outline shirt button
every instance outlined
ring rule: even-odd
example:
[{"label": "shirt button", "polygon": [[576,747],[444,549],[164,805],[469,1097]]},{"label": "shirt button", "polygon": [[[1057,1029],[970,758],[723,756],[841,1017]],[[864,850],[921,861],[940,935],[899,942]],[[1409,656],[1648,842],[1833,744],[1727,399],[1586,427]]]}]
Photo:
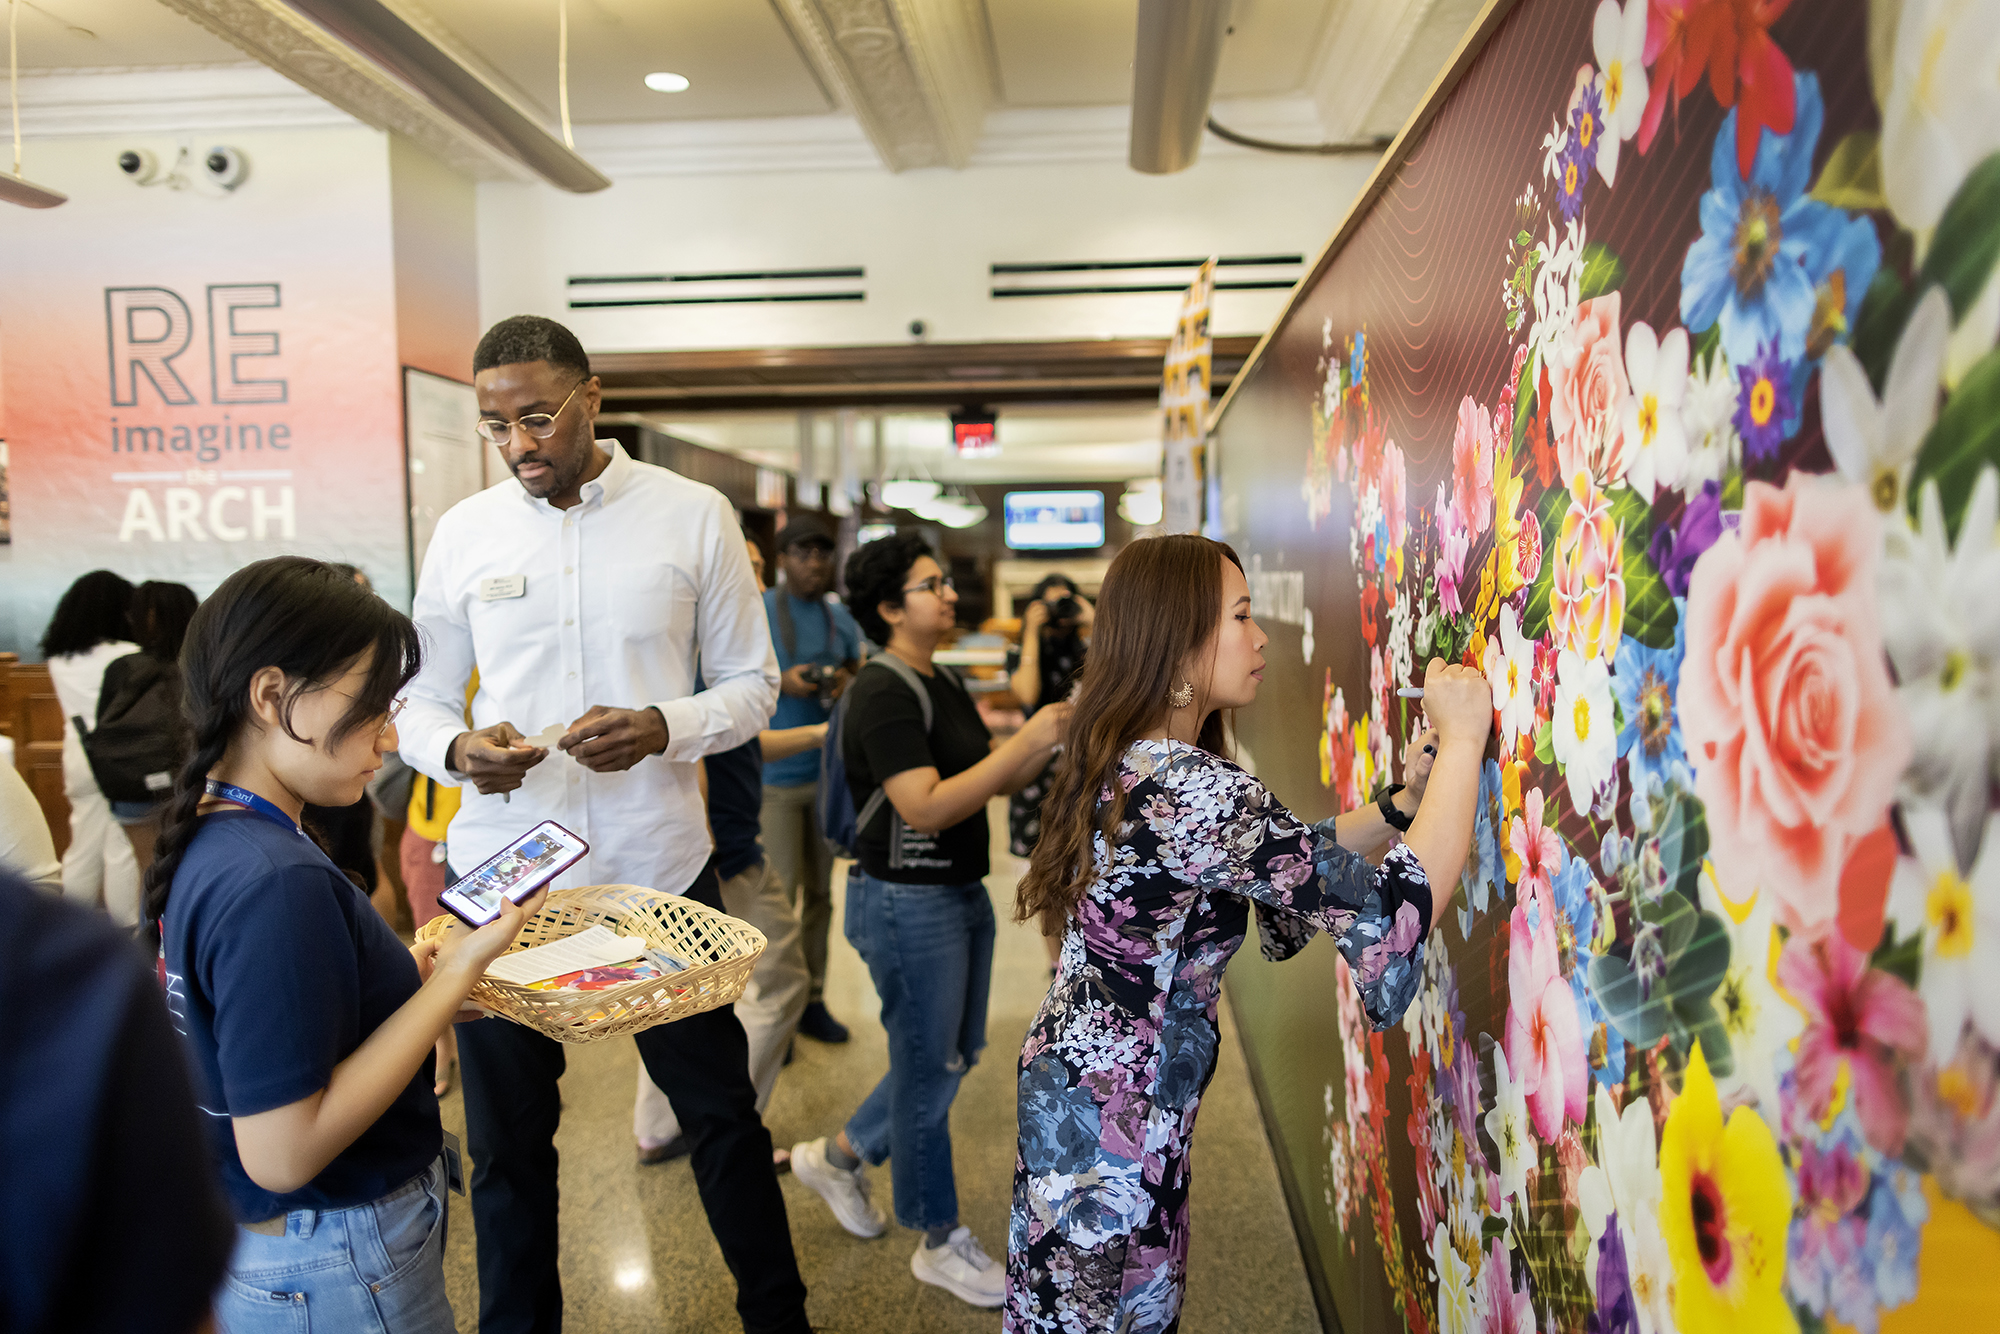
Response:
[{"label": "shirt button", "polygon": [[574,573],[572,566],[565,566],[564,571],[565,575]]},{"label": "shirt button", "polygon": [[574,622],[573,618],[566,618],[564,622],[564,626],[573,626]]}]

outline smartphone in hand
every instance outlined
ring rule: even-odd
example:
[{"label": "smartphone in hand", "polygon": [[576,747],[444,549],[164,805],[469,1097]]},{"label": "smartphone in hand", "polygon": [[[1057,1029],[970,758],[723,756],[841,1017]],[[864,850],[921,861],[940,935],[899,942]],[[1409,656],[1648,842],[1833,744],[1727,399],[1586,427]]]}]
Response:
[{"label": "smartphone in hand", "polygon": [[498,918],[502,896],[518,905],[586,855],[590,847],[584,839],[551,820],[542,822],[465,876],[456,881],[439,896],[439,904],[472,927],[482,926]]}]

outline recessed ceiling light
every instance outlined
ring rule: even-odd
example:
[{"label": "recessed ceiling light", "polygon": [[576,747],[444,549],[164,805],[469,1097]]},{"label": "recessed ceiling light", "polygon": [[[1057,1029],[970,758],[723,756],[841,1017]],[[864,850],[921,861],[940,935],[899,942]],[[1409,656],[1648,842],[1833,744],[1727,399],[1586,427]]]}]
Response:
[{"label": "recessed ceiling light", "polygon": [[646,87],[657,92],[670,93],[684,91],[690,86],[689,81],[684,75],[668,72],[655,72],[647,75],[644,80]]}]

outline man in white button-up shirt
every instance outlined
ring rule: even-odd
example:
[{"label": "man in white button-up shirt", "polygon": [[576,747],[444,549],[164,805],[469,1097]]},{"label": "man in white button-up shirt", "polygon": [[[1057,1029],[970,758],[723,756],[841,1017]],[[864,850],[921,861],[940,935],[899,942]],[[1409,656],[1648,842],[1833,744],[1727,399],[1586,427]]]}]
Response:
[{"label": "man in white button-up shirt", "polygon": [[[591,843],[591,854],[555,884],[635,883],[721,906],[696,769],[701,756],[743,744],[768,723],[778,694],[779,672],[738,523],[723,495],[593,439],[600,387],[575,336],[552,320],[518,315],[484,335],[473,359],[482,433],[497,444],[514,477],[456,505],[439,520],[418,581],[413,617],[424,633],[426,658],[399,724],[404,759],[441,782],[471,784],[446,844],[453,874],[465,873],[545,818],[557,821]],[[482,1334],[559,1330],[555,1133],[562,1046],[502,1019],[464,1025],[460,1038],[479,1257]],[[767,1133],[757,1115],[742,1026],[728,1007],[640,1033],[635,1039],[653,1082],[666,1091],[692,1149],[692,1165],[712,1229],[739,1284],[738,1311],[751,1334],[810,1329]],[[466,729],[464,695],[474,667],[480,676]]]}]

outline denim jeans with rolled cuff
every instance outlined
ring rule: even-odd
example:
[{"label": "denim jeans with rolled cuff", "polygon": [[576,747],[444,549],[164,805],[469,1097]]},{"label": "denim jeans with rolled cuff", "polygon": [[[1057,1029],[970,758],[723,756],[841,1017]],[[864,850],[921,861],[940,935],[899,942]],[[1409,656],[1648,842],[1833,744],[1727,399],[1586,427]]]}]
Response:
[{"label": "denim jeans with rolled cuff", "polygon": [[240,1227],[227,1274],[214,1299],[219,1334],[289,1334],[293,1331],[335,1330],[345,1334],[453,1334],[456,1322],[447,1299],[442,1264],[447,1234],[448,1194],[442,1158],[394,1192],[368,1203],[337,1210],[295,1210],[286,1215],[283,1235],[267,1235]]},{"label": "denim jeans with rolled cuff", "polygon": [[882,1004],[881,1019],[888,1038],[890,1069],[844,1127],[855,1152],[872,1165],[890,1161],[897,1222],[920,1231],[959,1222],[949,1129],[949,1111],[961,1081],[984,1047],[996,922],[985,884],[917,885],[880,881],[853,866],[848,875],[844,933],[866,963]]}]

